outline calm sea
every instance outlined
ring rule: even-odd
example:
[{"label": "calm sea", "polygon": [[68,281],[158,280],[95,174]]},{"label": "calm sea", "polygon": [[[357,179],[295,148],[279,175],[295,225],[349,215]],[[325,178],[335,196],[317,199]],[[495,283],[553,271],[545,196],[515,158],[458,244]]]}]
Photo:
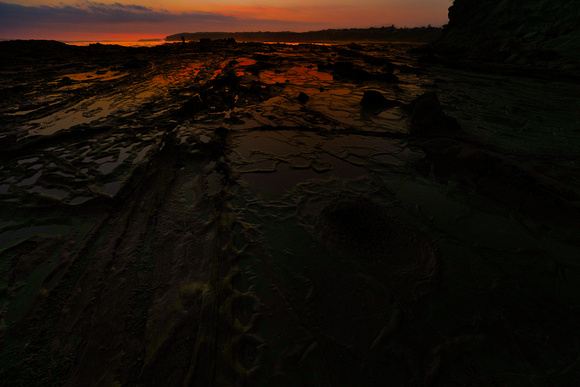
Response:
[{"label": "calm sea", "polygon": [[180,42],[167,42],[164,40],[157,40],[153,41],[64,41],[62,42],[70,45],[85,46],[98,43],[105,45],[117,45],[129,47],[148,47],[160,45],[167,43],[182,43]]},{"label": "calm sea", "polygon": [[[149,47],[166,44],[181,44],[181,41],[176,41],[166,42],[164,39],[159,41],[64,41],[62,42],[70,45],[85,46],[98,43],[106,45],[117,45],[129,47]],[[275,44],[280,43],[288,45],[298,45],[303,44],[298,42],[262,42],[268,44]],[[319,42],[309,42],[308,44],[319,45],[332,46],[330,45],[340,44],[340,42],[329,43]]]}]

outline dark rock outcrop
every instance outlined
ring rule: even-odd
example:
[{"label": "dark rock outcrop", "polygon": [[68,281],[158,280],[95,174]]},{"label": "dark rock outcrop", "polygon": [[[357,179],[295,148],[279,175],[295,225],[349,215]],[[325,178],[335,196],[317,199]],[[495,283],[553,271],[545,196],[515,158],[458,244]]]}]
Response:
[{"label": "dark rock outcrop", "polygon": [[353,62],[341,60],[334,63],[332,67],[321,64],[318,65],[319,72],[331,68],[334,76],[340,78],[349,79],[357,81],[369,81],[374,80],[389,83],[396,83],[399,81],[397,76],[391,73],[395,70],[392,70],[386,66],[382,71],[377,73],[368,71],[362,67],[356,66]]},{"label": "dark rock outcrop", "polygon": [[300,92],[297,98],[298,101],[302,104],[306,103],[309,99],[309,96],[306,94],[302,92]]},{"label": "dark rock outcrop", "polygon": [[464,186],[496,202],[543,219],[566,219],[565,214],[577,213],[576,207],[571,203],[579,199],[577,194],[556,178],[535,170],[517,158],[517,154],[510,155],[483,139],[467,132],[462,129],[455,118],[444,113],[436,93],[428,92],[418,97],[407,106],[411,115],[409,131],[416,145],[424,151],[425,157],[415,163],[415,168],[422,173],[436,178],[441,181],[455,180]]},{"label": "dark rock outcrop", "polygon": [[187,101],[174,113],[175,117],[185,118],[187,117],[191,117],[207,108],[207,104],[203,102],[199,94],[197,94],[191,98]]},{"label": "dark rock outcrop", "polygon": [[457,132],[461,130],[459,125],[456,119],[445,114],[442,109],[436,92],[428,92],[418,97],[410,104],[408,108],[411,114],[411,125],[409,131],[412,135],[424,136],[439,135],[451,132]]},{"label": "dark rock outcrop", "polygon": [[373,75],[366,70],[359,67],[355,66],[353,62],[347,61],[338,61],[334,63],[333,72],[334,76],[348,79],[359,80],[369,80],[373,79]]},{"label": "dark rock outcrop", "polygon": [[580,2],[561,0],[490,0],[486,1],[464,0],[455,0],[449,11],[449,23],[444,28],[442,38],[428,48],[434,54],[459,60],[468,60],[507,64],[519,66],[534,66],[573,71],[580,68],[580,29],[577,24],[580,19]]},{"label": "dark rock outcrop", "polygon": [[384,97],[382,93],[376,90],[368,90],[365,91],[361,100],[360,104],[363,108],[372,109],[380,109],[392,106],[394,106],[395,102],[391,101]]}]

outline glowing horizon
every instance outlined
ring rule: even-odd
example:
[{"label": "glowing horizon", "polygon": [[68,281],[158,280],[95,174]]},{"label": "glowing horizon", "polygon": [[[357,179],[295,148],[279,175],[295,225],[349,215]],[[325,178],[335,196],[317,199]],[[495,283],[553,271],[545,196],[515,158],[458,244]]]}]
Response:
[{"label": "glowing horizon", "polygon": [[169,0],[161,4],[148,0],[135,0],[111,2],[104,2],[65,0],[56,5],[45,0],[14,0],[0,2],[0,39],[51,39],[64,41],[162,39],[169,35],[187,32],[216,32],[289,31],[301,32],[333,28],[368,28],[394,25],[398,27],[441,26],[447,23],[447,9],[451,0],[337,0],[320,0],[315,5],[305,0],[257,0],[253,3],[246,0],[207,0],[200,4],[182,0]]}]

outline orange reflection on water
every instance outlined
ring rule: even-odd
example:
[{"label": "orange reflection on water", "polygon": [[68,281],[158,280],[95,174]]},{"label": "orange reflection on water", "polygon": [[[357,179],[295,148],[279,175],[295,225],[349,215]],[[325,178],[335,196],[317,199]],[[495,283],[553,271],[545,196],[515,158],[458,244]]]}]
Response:
[{"label": "orange reflection on water", "polygon": [[203,66],[203,62],[192,62],[186,65],[185,65],[176,71],[170,72],[160,75],[158,75],[152,78],[152,83],[157,86],[166,87],[170,87],[184,83],[193,81],[197,76],[201,70]]},{"label": "orange reflection on water", "polygon": [[248,66],[254,65],[256,62],[256,60],[247,58],[241,58],[237,65],[236,66],[236,74],[237,76],[241,76],[245,75],[245,68]]},{"label": "orange reflection on water", "polygon": [[311,83],[329,82],[333,82],[333,75],[323,72],[319,72],[316,67],[303,66],[294,66],[285,71],[262,71],[260,74],[260,79],[263,83],[270,84],[289,82],[295,85],[303,85]]}]

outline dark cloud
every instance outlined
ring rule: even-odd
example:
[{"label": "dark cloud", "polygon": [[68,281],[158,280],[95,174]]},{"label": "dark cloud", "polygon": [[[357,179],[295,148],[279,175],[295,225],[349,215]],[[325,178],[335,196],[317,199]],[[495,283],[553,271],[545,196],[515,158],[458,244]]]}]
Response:
[{"label": "dark cloud", "polygon": [[237,17],[213,13],[202,12],[192,13],[184,13],[179,15],[155,11],[151,8],[139,5],[114,3],[106,4],[88,1],[79,6],[62,5],[58,6],[25,6],[0,2],[0,24],[4,30],[7,25],[35,24],[54,23],[74,23],[78,24],[91,23],[157,23],[187,21],[206,21],[211,20],[225,22],[235,21]]},{"label": "dark cloud", "polygon": [[23,39],[64,39],[63,36],[97,34],[107,33],[112,34],[157,34],[162,36],[186,31],[190,32],[209,31],[255,31],[306,30],[324,27],[324,24],[309,24],[297,22],[270,20],[261,20],[207,12],[194,12],[174,14],[164,10],[156,10],[141,5],[116,3],[106,4],[84,0],[82,4],[74,6],[62,4],[55,6],[26,6],[0,2],[0,38]]}]

